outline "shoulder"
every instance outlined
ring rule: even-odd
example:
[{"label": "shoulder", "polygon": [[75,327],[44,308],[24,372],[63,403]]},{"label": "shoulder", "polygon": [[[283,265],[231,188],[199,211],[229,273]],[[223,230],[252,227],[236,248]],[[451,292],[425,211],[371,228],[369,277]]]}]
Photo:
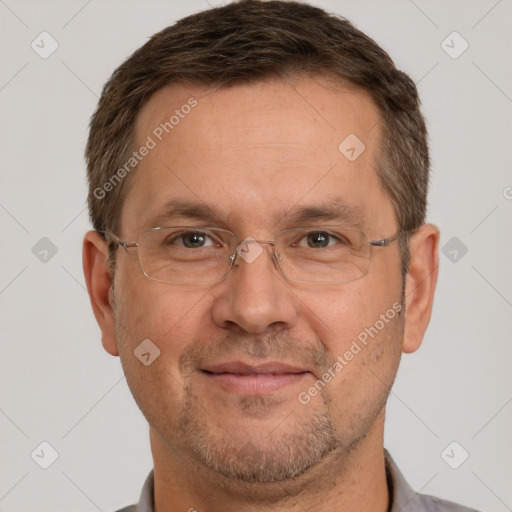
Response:
[{"label": "shoulder", "polygon": [[479,512],[474,509],[463,506],[447,500],[442,499],[432,496],[415,492],[409,485],[393,460],[389,453],[385,449],[385,456],[386,470],[388,481],[388,485],[392,502],[391,512]]},{"label": "shoulder", "polygon": [[154,512],[154,502],[153,498],[154,490],[154,472],[155,471],[151,470],[146,479],[143,486],[140,496],[138,504],[127,506],[121,509],[117,510],[117,512]]},{"label": "shoulder", "polygon": [[477,510],[460,505],[453,502],[428,495],[418,494],[411,504],[412,508],[406,508],[405,510],[412,512],[414,510],[424,510],[430,512],[478,512]]}]

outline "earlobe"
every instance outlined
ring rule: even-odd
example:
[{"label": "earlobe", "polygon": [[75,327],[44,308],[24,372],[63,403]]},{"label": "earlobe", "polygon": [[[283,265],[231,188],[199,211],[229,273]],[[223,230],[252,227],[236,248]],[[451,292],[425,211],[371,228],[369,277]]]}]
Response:
[{"label": "earlobe", "polygon": [[106,351],[112,355],[119,355],[115,333],[115,327],[113,305],[113,295],[111,279],[108,270],[108,263],[107,244],[100,234],[94,231],[90,231],[85,235],[83,243],[83,268],[87,287],[93,311],[97,322],[102,332],[102,343]]},{"label": "earlobe", "polygon": [[409,245],[411,258],[409,270],[407,274],[405,292],[405,328],[403,346],[403,352],[408,353],[414,352],[420,347],[432,313],[433,301],[438,276],[439,254],[439,230],[434,224],[425,224],[410,237]]}]

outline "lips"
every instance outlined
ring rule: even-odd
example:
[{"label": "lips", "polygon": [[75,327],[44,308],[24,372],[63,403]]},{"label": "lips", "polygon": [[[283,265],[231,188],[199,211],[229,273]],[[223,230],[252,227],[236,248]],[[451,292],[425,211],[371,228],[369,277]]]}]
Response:
[{"label": "lips", "polygon": [[306,372],[306,370],[278,362],[270,362],[258,365],[252,365],[236,361],[237,362],[232,362],[210,365],[205,366],[202,370],[212,374],[221,374],[225,373],[229,374],[248,375],[268,375],[297,374]]},{"label": "lips", "polygon": [[285,387],[296,383],[309,373],[307,370],[294,366],[279,362],[268,362],[263,364],[253,365],[237,361],[206,365],[200,370],[210,382],[219,384],[225,391],[246,395],[266,395],[271,394]]}]

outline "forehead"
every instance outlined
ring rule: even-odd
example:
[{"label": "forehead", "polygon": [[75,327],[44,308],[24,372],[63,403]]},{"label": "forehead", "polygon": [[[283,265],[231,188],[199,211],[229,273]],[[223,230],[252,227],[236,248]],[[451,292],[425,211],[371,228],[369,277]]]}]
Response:
[{"label": "forehead", "polygon": [[171,85],[158,90],[144,106],[136,121],[134,150],[146,154],[139,161],[124,203],[122,218],[123,231],[132,232],[185,218],[173,216],[169,204],[175,202],[202,204],[212,213],[211,219],[230,229],[263,229],[286,222],[293,217],[294,210],[315,209],[331,204],[339,209],[359,213],[362,225],[383,212],[390,213],[391,204],[382,191],[376,172],[376,158],[380,134],[380,115],[369,95],[362,91],[330,86],[310,78],[276,79],[256,83],[224,87],[214,90],[198,86]]}]

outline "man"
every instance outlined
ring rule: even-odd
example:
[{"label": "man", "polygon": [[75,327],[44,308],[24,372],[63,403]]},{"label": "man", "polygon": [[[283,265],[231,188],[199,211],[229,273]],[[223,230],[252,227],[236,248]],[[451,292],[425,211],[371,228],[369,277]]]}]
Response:
[{"label": "man", "polygon": [[376,43],[347,22],[308,5],[291,2],[246,0],[191,16],[157,34],[117,69],[105,88],[92,121],[87,150],[90,213],[94,228],[84,239],[84,270],[94,312],[102,332],[103,347],[112,355],[119,355],[131,390],[149,424],[154,467],[145,484],[139,504],[124,511],[148,512],[257,510],[360,511],[468,511],[464,507],[413,492],[383,447],[385,404],[403,352],[414,352],[420,345],[430,317],[437,276],[439,231],[425,222],[429,166],[426,131],[415,86]]}]

